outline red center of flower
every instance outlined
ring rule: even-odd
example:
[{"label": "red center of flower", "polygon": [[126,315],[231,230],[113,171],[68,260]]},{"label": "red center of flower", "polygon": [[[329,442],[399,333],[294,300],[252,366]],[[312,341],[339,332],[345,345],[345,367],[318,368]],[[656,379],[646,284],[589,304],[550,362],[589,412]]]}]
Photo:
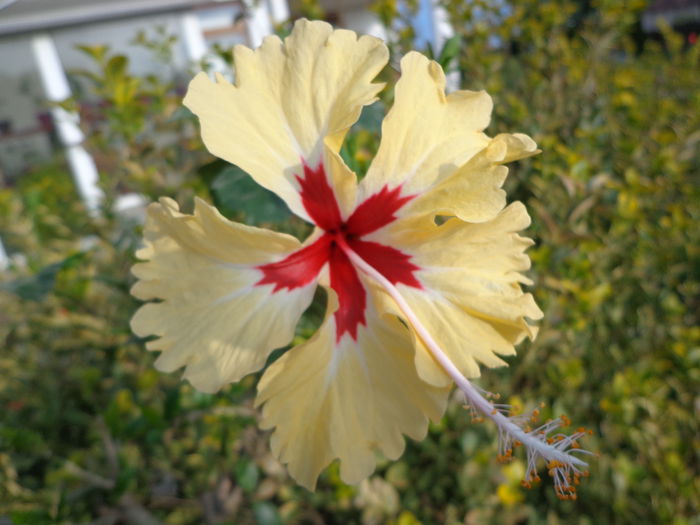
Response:
[{"label": "red center of flower", "polygon": [[312,283],[325,264],[329,263],[330,285],[338,295],[339,307],[335,314],[337,341],[346,333],[356,340],[358,326],[366,324],[366,291],[356,269],[338,243],[339,237],[363,259],[393,284],[400,283],[418,288],[422,286],[413,273],[420,268],[410,262],[410,256],[393,247],[370,241],[362,240],[362,237],[396,220],[395,213],[414,196],[400,196],[401,186],[390,190],[386,186],[360,204],[347,220],[343,221],[339,206],[321,163],[315,170],[304,164],[304,176],[297,176],[303,205],[313,222],[325,232],[314,242],[280,261],[259,266],[263,276],[257,285],[274,284],[273,292],[285,289],[292,290]]}]

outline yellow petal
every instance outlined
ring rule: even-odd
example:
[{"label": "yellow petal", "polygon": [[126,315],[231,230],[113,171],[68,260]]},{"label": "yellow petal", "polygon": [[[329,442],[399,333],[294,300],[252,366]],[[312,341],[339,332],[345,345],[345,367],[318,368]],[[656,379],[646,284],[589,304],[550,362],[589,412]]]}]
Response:
[{"label": "yellow petal", "polygon": [[377,302],[381,292],[376,291],[372,294],[366,314],[367,324],[359,327],[356,342],[348,334],[336,342],[334,313],[338,304],[335,293],[329,289],[329,305],[327,317],[319,331],[307,342],[289,351],[266,371],[259,384],[257,404],[263,404],[262,428],[275,428],[271,440],[272,450],[288,467],[290,474],[301,484],[312,490],[319,474],[333,459],[340,458],[340,476],[346,483],[357,483],[372,473],[376,463],[375,452],[379,451],[390,459],[397,459],[404,450],[404,434],[418,440],[425,436],[429,418],[437,420],[443,415],[449,389],[429,386],[417,377],[409,331],[393,316],[380,318]]},{"label": "yellow petal", "polygon": [[212,392],[263,367],[270,352],[289,343],[300,315],[312,300],[315,283],[291,291],[285,289],[274,292],[271,285],[256,286],[262,275],[254,266],[278,260],[299,248],[301,244],[291,236],[229,222],[202,200],[197,200],[194,215],[185,215],[179,212],[177,204],[170,199],[161,199],[160,203],[150,204],[144,235],[146,244],[136,255],[146,261],[135,265],[132,271],[139,280],[132,289],[132,294],[142,300],[160,300],[141,306],[131,321],[132,330],[141,337],[156,335],[157,339],[146,344],[149,349],[162,351],[156,362],[156,367],[168,373],[186,365],[185,376],[199,391]]},{"label": "yellow petal", "polygon": [[490,141],[487,146],[451,175],[443,179],[429,190],[408,203],[402,211],[403,216],[426,214],[435,215],[455,216],[470,222],[483,222],[493,218],[506,206],[506,194],[501,188],[509,170],[502,164],[534,155],[539,152],[534,141],[524,134],[499,134]]},{"label": "yellow petal", "polygon": [[402,75],[396,86],[394,105],[382,124],[382,138],[378,152],[360,186],[360,197],[367,197],[379,191],[387,184],[391,189],[403,184],[402,195],[421,194],[451,174],[476,154],[487,146],[490,140],[483,132],[489,122],[492,105],[491,98],[484,92],[458,91],[446,96],[444,92],[445,77],[440,65],[415,52],[410,52],[401,61]]},{"label": "yellow petal", "polygon": [[[424,289],[399,284],[398,288],[408,304],[439,345],[466,377],[479,376],[479,363],[491,367],[506,364],[499,356],[515,354],[514,346],[526,336],[534,337],[536,332],[526,319],[540,319],[543,315],[530,294],[524,294],[519,284],[530,281],[520,273],[530,268],[530,260],[524,252],[533,242],[515,233],[529,225],[530,219],[523,205],[516,201],[490,221],[472,224],[454,218],[439,226],[427,217],[400,220],[385,229],[369,236],[372,240],[399,247],[403,252],[411,255],[411,262],[421,268],[417,275]],[[435,385],[446,385],[450,381],[421,342],[417,340],[416,365],[421,379]]]},{"label": "yellow petal", "polygon": [[202,72],[192,80],[184,104],[199,117],[205,144],[213,154],[244,169],[261,185],[277,193],[301,217],[310,219],[297,193],[299,186],[296,177],[303,174],[302,160],[315,169],[322,159],[324,144],[337,154],[347,129],[358,119],[362,106],[373,102],[382,84],[371,82],[388,61],[388,50],[380,40],[367,36],[357,37],[355,33],[345,30],[333,30],[329,24],[317,21],[299,20],[283,43],[277,36],[267,37],[260,48],[254,51],[241,45],[235,47],[236,84],[232,85],[221,77],[214,83]]}]

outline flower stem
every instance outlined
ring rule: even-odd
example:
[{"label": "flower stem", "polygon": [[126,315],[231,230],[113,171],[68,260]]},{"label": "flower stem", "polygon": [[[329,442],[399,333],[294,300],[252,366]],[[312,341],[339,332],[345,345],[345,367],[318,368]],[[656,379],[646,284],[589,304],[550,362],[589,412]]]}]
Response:
[{"label": "flower stem", "polygon": [[550,474],[554,479],[556,492],[561,499],[575,499],[575,488],[572,484],[578,484],[579,477],[589,475],[585,469],[588,464],[570,453],[575,452],[590,454],[590,452],[579,448],[577,440],[587,433],[582,428],[569,436],[560,433],[552,436],[552,432],[569,423],[566,417],[548,422],[533,430],[520,426],[531,418],[508,416],[488,399],[463,375],[433,338],[398,290],[391,282],[353,251],[340,235],[335,239],[339,246],[357,268],[380,285],[395,302],[411,326],[435,359],[463,393],[471,408],[478,411],[497,425],[501,442],[501,459],[511,459],[513,446],[523,445],[528,453],[528,466],[523,485],[530,486],[531,481],[538,481],[536,463],[539,458],[545,460]]}]

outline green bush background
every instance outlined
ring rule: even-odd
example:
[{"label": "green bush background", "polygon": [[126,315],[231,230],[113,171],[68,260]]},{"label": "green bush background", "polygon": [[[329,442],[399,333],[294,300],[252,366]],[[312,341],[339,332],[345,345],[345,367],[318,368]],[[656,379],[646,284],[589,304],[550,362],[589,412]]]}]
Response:
[{"label": "green bush background", "polygon": [[[546,416],[563,414],[595,431],[584,445],[598,453],[576,502],[558,502],[548,479],[530,491],[522,489],[523,457],[507,465],[497,464],[495,428],[473,424],[457,399],[422,443],[409,442],[401,460],[381,463],[373,478],[357,487],[343,485],[334,465],[324,473],[315,494],[296,486],[269,453],[267,435],[256,429],[255,376],[213,395],[199,393],[173,375],[160,374],[152,366],[153,357],[127,327],[137,303],[128,293],[140,225],[107,211],[118,194],[134,190],[152,199],[169,194],[189,209],[194,194],[214,202],[227,216],[303,236],[309,229],[235,168],[213,160],[203,149],[194,119],[180,104],[185,78],[133,77],[126,58],[104,47],[83,48],[96,62],[92,72],[75,72],[80,95],[64,104],[85,111],[86,101],[101,99],[99,119],[86,119],[91,150],[99,164],[107,202],[103,216],[91,220],[79,202],[63,159],[36,168],[0,189],[0,234],[9,251],[26,259],[0,277],[0,513],[16,524],[312,524],[331,523],[456,524],[700,524],[700,175],[700,49],[665,27],[661,39],[645,38],[638,25],[645,1],[517,2],[507,13],[488,2],[450,1],[446,5],[458,34],[435,58],[459,75],[464,88],[485,89],[496,99],[490,133],[521,131],[534,136],[544,153],[512,167],[508,183],[509,198],[524,200],[532,215],[534,293],[546,314],[537,342],[522,345],[509,368],[485,371],[480,383],[524,410],[544,401]],[[367,109],[342,150],[348,163],[362,173],[376,149],[380,118],[391,101],[390,88],[381,102]],[[136,39],[167,63],[171,39],[163,32]],[[390,42],[395,59],[412,46],[413,28],[403,25]],[[384,0],[374,7],[386,25],[402,19],[395,2]],[[321,303],[309,311],[299,328],[298,341],[310,336],[322,309]],[[381,74],[391,87],[398,73],[390,66]],[[322,15],[316,4],[304,2],[308,14]]]}]

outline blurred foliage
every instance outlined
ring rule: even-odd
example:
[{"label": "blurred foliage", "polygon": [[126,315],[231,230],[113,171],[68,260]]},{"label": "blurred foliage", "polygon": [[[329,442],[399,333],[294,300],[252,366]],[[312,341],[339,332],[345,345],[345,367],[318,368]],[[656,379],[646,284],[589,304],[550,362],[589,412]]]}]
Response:
[{"label": "blurred foliage", "polygon": [[[151,356],[127,325],[138,304],[128,293],[140,225],[137,211],[114,212],[120,196],[133,191],[151,200],[167,194],[189,209],[195,194],[215,203],[229,217],[305,236],[309,228],[288,214],[274,196],[254,185],[237,168],[213,159],[203,150],[192,115],[181,106],[183,80],[173,73],[139,77],[130,73],[128,59],[103,47],[83,47],[95,67],[78,73],[81,94],[64,105],[81,111],[107,200],[101,216],[92,220],[81,206],[62,160],[38,167],[0,191],[0,233],[14,265],[0,277],[0,474],[0,513],[16,524],[323,524],[503,524],[700,523],[700,227],[700,48],[664,27],[660,39],[647,38],[638,28],[644,2],[526,0],[511,3],[454,0],[445,4],[457,33],[442,50],[425,51],[457,70],[464,88],[487,90],[496,100],[490,133],[521,131],[534,136],[544,153],[512,167],[508,183],[509,197],[525,201],[533,217],[533,290],[546,313],[537,342],[523,345],[509,368],[487,371],[480,383],[523,410],[543,400],[548,417],[565,413],[576,423],[596,429],[586,446],[600,453],[575,502],[558,502],[547,480],[531,491],[522,490],[523,458],[506,465],[496,464],[494,428],[472,424],[457,399],[422,443],[408,442],[406,453],[396,462],[382,461],[374,477],[354,488],[341,483],[336,464],[325,471],[315,494],[296,486],[268,450],[267,435],[256,428],[255,376],[214,395],[198,393],[177,377],[154,371]],[[381,117],[393,96],[389,88],[380,102],[366,109],[341,150],[346,162],[362,175],[376,150]],[[381,0],[374,7],[390,30],[393,61],[411,46],[413,33],[394,0]],[[163,32],[136,39],[162,60],[172,39]],[[300,324],[296,341],[309,337],[324,309],[317,303]],[[389,67],[382,75],[391,87],[398,74]]]}]

